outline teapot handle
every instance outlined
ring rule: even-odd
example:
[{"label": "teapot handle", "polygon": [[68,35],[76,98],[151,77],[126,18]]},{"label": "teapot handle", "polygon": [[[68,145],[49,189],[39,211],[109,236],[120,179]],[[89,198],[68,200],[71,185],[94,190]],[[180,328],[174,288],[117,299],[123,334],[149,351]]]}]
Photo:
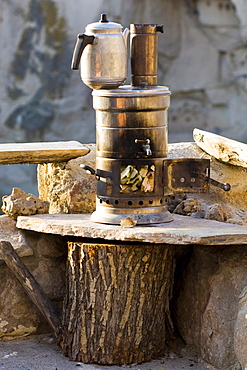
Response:
[{"label": "teapot handle", "polygon": [[73,54],[71,66],[71,69],[78,70],[82,53],[85,47],[89,44],[93,44],[93,43],[95,36],[91,35],[91,36],[84,34],[78,34],[76,43]]}]

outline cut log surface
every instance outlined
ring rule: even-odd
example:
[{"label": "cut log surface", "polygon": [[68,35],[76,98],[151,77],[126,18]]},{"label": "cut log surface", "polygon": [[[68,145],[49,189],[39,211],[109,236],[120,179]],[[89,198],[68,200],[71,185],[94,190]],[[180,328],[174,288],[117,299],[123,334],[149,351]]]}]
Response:
[{"label": "cut log surface", "polygon": [[60,142],[54,142],[20,143],[14,143],[0,144],[0,164],[44,163],[51,162],[60,162],[67,161],[71,159],[86,155],[90,151],[87,147],[80,143],[76,141],[64,141]]},{"label": "cut log surface", "polygon": [[67,289],[64,303],[61,336],[60,341],[64,354],[72,360],[86,363],[111,364],[117,364],[138,363],[160,357],[164,354],[166,342],[172,332],[172,327],[169,310],[173,281],[174,265],[173,246],[146,244],[97,244],[74,242],[68,242]]},{"label": "cut log surface", "polygon": [[194,129],[193,134],[194,139],[197,145],[207,153],[212,156],[221,161],[230,164],[247,168],[247,144],[240,142],[212,133],[198,129]]}]

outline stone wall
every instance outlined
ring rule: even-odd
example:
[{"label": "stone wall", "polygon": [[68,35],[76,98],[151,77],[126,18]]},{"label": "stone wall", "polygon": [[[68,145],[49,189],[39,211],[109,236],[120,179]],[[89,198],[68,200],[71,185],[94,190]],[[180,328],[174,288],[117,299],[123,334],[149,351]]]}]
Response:
[{"label": "stone wall", "polygon": [[201,357],[206,361],[221,370],[234,370],[245,369],[247,365],[246,328],[246,315],[247,311],[246,296],[246,288],[247,284],[246,271],[247,252],[245,246],[205,247],[196,246],[187,248],[187,252],[177,259],[174,299],[172,308],[174,324],[186,344],[195,348]]},{"label": "stone wall", "polygon": [[[22,231],[16,228],[16,221],[3,214],[0,218],[0,235],[1,239],[10,241],[13,246],[27,267],[43,290],[60,311],[62,306],[65,284],[65,265],[67,254],[67,244],[65,239],[55,235],[43,234],[26,231]],[[1,314],[0,319],[0,340],[5,339],[11,339],[24,336],[31,334],[46,333],[50,333],[52,330],[38,309],[29,298],[17,279],[10,270],[0,258],[0,310]]]},{"label": "stone wall", "polygon": [[[131,23],[152,23],[165,24],[165,33],[159,36],[159,83],[169,86],[172,92],[171,106],[169,110],[169,138],[170,142],[191,141],[192,129],[196,127],[212,131],[237,140],[247,141],[246,117],[247,113],[246,61],[247,49],[246,45],[247,31],[246,19],[247,7],[245,0],[178,0],[174,2],[167,0],[155,0],[151,3],[147,0],[52,0],[25,0],[18,2],[5,0],[1,2],[0,45],[3,56],[0,61],[0,142],[76,140],[86,143],[95,142],[95,117],[92,105],[91,90],[81,83],[78,72],[70,70],[71,58],[77,34],[84,31],[87,24],[98,20],[101,12],[107,12],[110,19],[120,23],[126,28]],[[14,186],[20,187],[27,192],[37,193],[36,176],[36,166],[13,166],[0,166],[0,195],[9,194]]]}]

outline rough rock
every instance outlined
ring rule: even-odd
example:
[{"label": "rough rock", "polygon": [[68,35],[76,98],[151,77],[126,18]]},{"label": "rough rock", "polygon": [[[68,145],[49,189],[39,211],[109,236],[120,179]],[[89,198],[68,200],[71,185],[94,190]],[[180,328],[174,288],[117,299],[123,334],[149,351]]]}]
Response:
[{"label": "rough rock", "polygon": [[49,213],[91,213],[95,210],[96,204],[96,180],[95,176],[89,175],[85,170],[80,167],[80,164],[85,164],[91,167],[95,168],[95,144],[88,144],[86,145],[91,151],[85,156],[74,159],[67,162],[59,163],[54,163],[40,164],[38,167],[38,185],[39,197],[43,200],[49,201],[50,206]]},{"label": "rough rock", "polygon": [[172,213],[173,213],[176,208],[180,202],[181,203],[184,199],[185,201],[186,197],[185,193],[176,193],[178,194],[169,195],[167,198],[167,203],[168,211]]},{"label": "rough rock", "polygon": [[207,207],[205,214],[205,218],[222,222],[226,222],[244,225],[247,223],[247,212],[225,204],[220,204],[216,203]]},{"label": "rough rock", "polygon": [[[183,255],[177,263],[176,282],[176,290],[175,303],[173,308],[175,323],[182,337],[186,343],[196,348],[204,360],[210,363],[218,369],[224,370],[235,369],[240,369],[238,360],[243,364],[246,359],[247,348],[246,335],[246,299],[241,293],[246,286],[247,280],[246,268],[247,258],[247,252],[245,246],[213,247],[212,249],[196,246],[193,250],[187,251],[187,258]],[[234,350],[234,340],[235,344],[236,353]]]},{"label": "rough rock", "polygon": [[174,213],[190,216],[200,211],[201,209],[199,202],[198,202],[193,199],[188,199],[184,200],[180,203],[177,206],[174,211]]},{"label": "rough rock", "polygon": [[137,222],[137,221],[130,217],[126,217],[126,218],[121,220],[120,226],[123,227],[127,228],[136,226]]},{"label": "rough rock", "polygon": [[234,140],[229,139],[225,137],[209,132],[201,130],[195,128],[193,131],[193,137],[198,146],[211,156],[221,161],[234,165],[240,166],[247,169],[247,154],[246,156],[247,149],[247,145],[241,142]]},{"label": "rough rock", "polygon": [[240,293],[238,301],[238,311],[237,318],[235,323],[234,342],[234,347],[236,355],[242,367],[242,369],[246,369],[247,367],[247,345],[246,347],[247,339],[247,286],[245,286],[241,293]]},{"label": "rough rock", "polygon": [[[31,243],[25,237],[24,232],[16,227],[16,222],[12,219],[9,217],[5,215],[1,215],[0,218],[0,239],[8,240],[13,246],[15,250],[18,254],[21,257],[25,257],[33,255],[33,251]],[[1,258],[0,262],[2,262]]]},{"label": "rough rock", "polygon": [[18,188],[13,188],[11,195],[7,196],[7,195],[2,197],[2,211],[15,220],[16,220],[18,216],[23,215],[31,215],[35,214],[48,213],[49,209],[49,202],[43,201],[37,197],[32,194],[27,194],[22,190]]}]

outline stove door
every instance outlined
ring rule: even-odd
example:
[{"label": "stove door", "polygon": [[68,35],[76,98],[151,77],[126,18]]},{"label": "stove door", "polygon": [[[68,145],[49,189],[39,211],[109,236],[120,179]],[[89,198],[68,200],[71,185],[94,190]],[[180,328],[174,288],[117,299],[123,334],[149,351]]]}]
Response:
[{"label": "stove door", "polygon": [[172,192],[191,192],[204,193],[209,191],[210,175],[210,159],[184,158],[179,158],[177,159],[164,159],[164,195],[169,194]]}]

